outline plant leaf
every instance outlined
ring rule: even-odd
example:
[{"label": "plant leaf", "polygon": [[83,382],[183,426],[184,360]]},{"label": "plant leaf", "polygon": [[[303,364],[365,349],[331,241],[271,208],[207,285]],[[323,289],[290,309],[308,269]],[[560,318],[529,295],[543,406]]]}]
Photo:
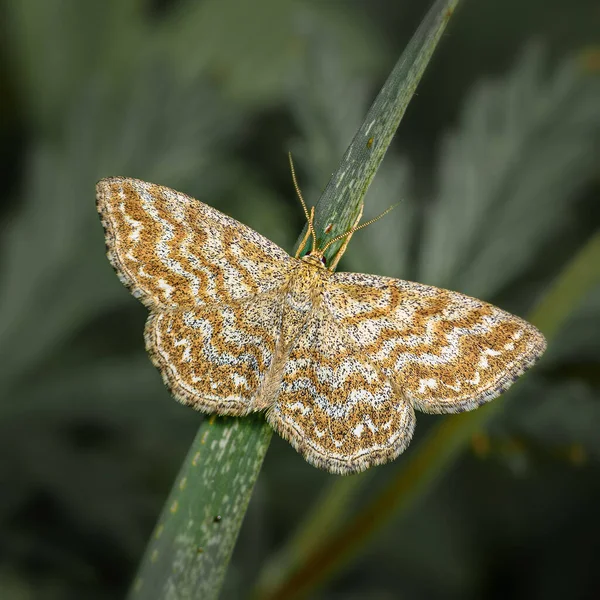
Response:
[{"label": "plant leaf", "polygon": [[[389,76],[344,155],[339,166],[332,176],[315,208],[315,228],[319,244],[346,231],[355,221],[368,188],[388,148],[426,67],[456,5],[459,0],[437,0],[425,17]],[[332,245],[326,254],[327,258],[333,257],[343,242]],[[324,208],[329,206],[332,201],[336,203],[337,209],[333,214]],[[329,224],[334,225],[330,231],[324,232]]]},{"label": "plant leaf", "polygon": [[[130,79],[126,91],[120,88],[107,92],[92,83],[81,91],[77,109],[69,114],[65,126],[65,139],[61,144],[39,139],[29,162],[22,208],[9,225],[2,241],[5,258],[0,275],[0,358],[4,366],[0,373],[3,390],[27,369],[31,369],[98,312],[118,303],[132,301],[120,286],[103,253],[102,233],[94,203],[93,185],[100,177],[122,173],[186,189],[201,179],[206,194],[214,195],[227,183],[227,171],[220,166],[219,149],[237,130],[237,121],[223,102],[204,82],[198,82],[182,93],[167,71],[150,64]],[[31,315],[44,315],[39,320]]]},{"label": "plant leaf", "polygon": [[600,128],[600,78],[583,73],[580,62],[574,59],[567,60],[548,78],[544,73],[544,56],[539,46],[530,46],[507,77],[477,86],[466,101],[459,130],[446,138],[442,151],[439,191],[426,223],[420,272],[421,281],[443,287],[453,287],[476,297],[490,298],[519,273],[529,266],[540,252],[556,235],[569,219],[576,196],[597,170],[596,136]]},{"label": "plant leaf", "polygon": [[129,597],[138,599],[173,598],[180,600],[202,598],[207,600],[217,598],[242,521],[272,433],[261,416],[256,415],[244,419],[216,417],[204,420],[194,440],[163,510],[148,546]]}]

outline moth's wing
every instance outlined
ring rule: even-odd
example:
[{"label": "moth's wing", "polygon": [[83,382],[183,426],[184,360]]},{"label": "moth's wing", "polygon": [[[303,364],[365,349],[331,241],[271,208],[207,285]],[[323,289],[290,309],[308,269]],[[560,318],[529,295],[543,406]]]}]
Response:
[{"label": "moth's wing", "polygon": [[333,473],[346,474],[361,471],[371,466],[393,460],[407,447],[413,434],[415,418],[413,409],[393,383],[374,367],[346,336],[326,312],[317,312],[311,316],[302,334],[296,341],[287,359],[276,401],[267,412],[267,421],[310,463]]},{"label": "moth's wing", "polygon": [[416,283],[377,276],[349,273],[335,273],[325,292],[323,302],[339,325],[361,350],[366,358],[393,379],[406,397],[419,410],[430,413],[452,413],[470,410],[496,397],[506,389],[543,354],[546,344],[544,337],[535,327],[523,320],[482,301],[454,292]]},{"label": "moth's wing", "polygon": [[108,257],[122,282],[130,288],[132,294],[151,308],[169,308],[197,306],[216,301],[234,301],[279,288],[286,282],[294,262],[285,251],[250,228],[197,200],[165,187],[128,178],[115,177],[101,180],[97,185],[97,205],[105,231]]},{"label": "moth's wing", "polygon": [[256,404],[270,372],[280,333],[283,296],[276,291],[228,304],[214,303],[188,309],[151,312],[145,331],[146,346],[153,362],[160,372],[166,385],[177,400],[198,410],[226,415],[242,415],[264,407]]}]

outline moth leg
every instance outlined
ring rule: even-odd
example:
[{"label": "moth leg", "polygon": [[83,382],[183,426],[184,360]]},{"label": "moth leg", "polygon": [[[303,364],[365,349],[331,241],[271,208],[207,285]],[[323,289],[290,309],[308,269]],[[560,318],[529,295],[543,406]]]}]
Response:
[{"label": "moth leg", "polygon": [[[335,270],[341,258],[345,252],[354,232],[351,232],[345,239],[343,243],[337,252],[334,256],[332,262],[328,268],[331,272]],[[358,216],[351,228],[351,230],[357,227],[362,217],[364,207],[364,203],[361,204]]]},{"label": "moth leg", "polygon": [[299,258],[300,254],[307,242],[309,238],[313,233],[312,221],[314,218],[314,207],[311,207],[311,209],[308,223],[307,224],[307,229],[305,234],[295,254],[295,258]]}]

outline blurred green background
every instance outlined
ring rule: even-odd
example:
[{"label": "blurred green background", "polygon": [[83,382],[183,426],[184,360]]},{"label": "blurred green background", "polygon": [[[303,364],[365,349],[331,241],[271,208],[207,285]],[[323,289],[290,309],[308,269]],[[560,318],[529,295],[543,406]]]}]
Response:
[{"label": "blurred green background", "polygon": [[[144,352],[142,334],[146,310],[120,285],[105,256],[103,237],[94,203],[94,182],[103,176],[126,175],[173,187],[227,212],[291,251],[304,221],[292,187],[286,153],[292,150],[305,198],[314,204],[374,97],[428,7],[422,0],[259,0],[0,0],[0,165],[2,181],[0,217],[0,599],[106,599],[124,596],[166,495],[202,417],[172,401]],[[467,0],[459,6],[367,197],[366,218],[401,200],[395,212],[354,237],[340,268],[417,280],[475,295],[524,317],[600,225],[600,6],[596,0]],[[315,598],[359,599],[599,598],[600,589],[600,285],[574,306],[568,322],[537,368],[501,400],[504,409],[474,440],[470,451],[417,506],[391,522],[361,556],[315,594]],[[273,439],[226,578],[223,598],[247,598],[267,559],[273,558],[333,477],[308,466],[284,441]],[[402,461],[377,468],[352,503],[356,505],[382,487]],[[419,415],[416,443],[438,418]]]}]

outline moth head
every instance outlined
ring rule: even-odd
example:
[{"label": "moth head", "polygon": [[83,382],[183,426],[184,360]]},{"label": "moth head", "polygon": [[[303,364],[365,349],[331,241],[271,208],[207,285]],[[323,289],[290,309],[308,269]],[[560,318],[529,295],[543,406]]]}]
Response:
[{"label": "moth head", "polygon": [[323,252],[318,249],[315,250],[310,252],[302,257],[302,261],[317,267],[322,268],[327,268],[327,262]]}]

